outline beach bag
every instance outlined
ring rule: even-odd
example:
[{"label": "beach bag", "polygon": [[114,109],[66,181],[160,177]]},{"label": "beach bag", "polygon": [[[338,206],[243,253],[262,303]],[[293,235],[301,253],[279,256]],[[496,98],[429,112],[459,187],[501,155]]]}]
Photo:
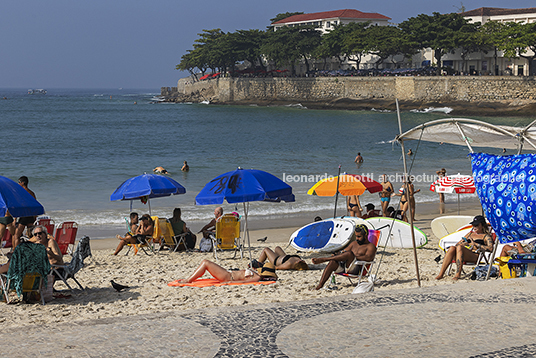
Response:
[{"label": "beach bag", "polygon": [[190,249],[194,249],[196,244],[197,239],[196,235],[191,232],[188,232],[186,236],[185,235],[186,248],[192,250]]},{"label": "beach bag", "polygon": [[517,273],[515,269],[510,270],[508,266],[508,261],[512,258],[508,257],[499,257],[495,259],[499,264],[499,269],[501,276],[502,279],[506,279],[515,278],[517,277]]},{"label": "beach bag", "polygon": [[213,245],[211,240],[207,238],[203,237],[200,241],[199,248],[201,252],[211,252],[213,248]]},{"label": "beach bag", "polygon": [[372,276],[369,276],[367,281],[363,281],[358,284],[354,289],[352,293],[355,294],[361,293],[372,292],[374,291],[374,275],[370,275]]},{"label": "beach bag", "polygon": [[[489,264],[484,266],[477,266],[471,275],[471,280],[477,280],[482,281],[486,279],[487,273],[489,268]],[[490,278],[493,277],[498,277],[498,270],[496,266],[492,266],[490,274]]]}]

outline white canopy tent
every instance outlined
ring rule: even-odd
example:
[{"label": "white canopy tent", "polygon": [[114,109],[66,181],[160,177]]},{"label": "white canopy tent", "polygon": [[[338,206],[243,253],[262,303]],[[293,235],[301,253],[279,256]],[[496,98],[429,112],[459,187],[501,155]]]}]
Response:
[{"label": "white canopy tent", "polygon": [[[403,158],[405,159],[403,142],[406,140],[415,140],[454,144],[455,145],[466,145],[469,149],[471,153],[474,153],[473,147],[481,147],[511,149],[516,149],[519,155],[523,149],[536,151],[536,120],[524,127],[516,127],[499,125],[495,125],[478,120],[462,118],[448,118],[435,120],[424,123],[396,136],[390,143],[398,142],[401,145]],[[417,279],[419,280],[418,265],[415,252],[415,257],[417,269]],[[491,269],[491,265],[489,265],[486,281],[489,277]],[[407,179],[406,165],[404,161],[405,175]],[[496,244],[491,257],[495,256]],[[399,111],[397,107],[399,118],[399,127],[401,127]]]},{"label": "white canopy tent", "polygon": [[515,149],[520,153],[524,148],[524,144],[527,144],[525,149],[532,150],[536,150],[536,133],[535,120],[525,127],[518,127],[495,125],[478,120],[461,118],[448,118],[431,121],[417,126],[397,136],[392,142],[399,142],[405,140],[419,140],[460,145],[467,145],[472,153],[474,147],[487,147],[511,149]]}]

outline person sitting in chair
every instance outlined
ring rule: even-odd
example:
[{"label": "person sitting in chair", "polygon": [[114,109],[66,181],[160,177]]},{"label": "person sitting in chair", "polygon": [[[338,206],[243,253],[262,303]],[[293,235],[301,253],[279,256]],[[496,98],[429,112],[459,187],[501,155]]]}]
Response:
[{"label": "person sitting in chair", "polygon": [[368,228],[362,224],[356,226],[355,231],[356,241],[352,241],[342,252],[333,255],[329,257],[325,257],[313,258],[312,261],[315,264],[319,264],[327,261],[328,263],[323,272],[320,281],[316,287],[316,291],[322,288],[333,272],[339,273],[344,272],[351,274],[358,274],[362,268],[357,265],[354,272],[347,272],[347,269],[351,267],[354,261],[373,261],[377,250],[376,246],[368,240]]},{"label": "person sitting in chair", "polygon": [[493,241],[484,216],[480,215],[474,217],[473,221],[470,223],[473,227],[472,231],[466,236],[461,239],[456,245],[449,247],[444,258],[440,272],[436,278],[436,280],[442,279],[447,269],[454,258],[457,266],[456,275],[452,278],[457,281],[461,276],[462,269],[464,262],[474,262],[478,260],[480,250],[490,252],[493,250]]},{"label": "person sitting in chair", "polygon": [[49,235],[45,227],[41,225],[38,225],[33,228],[32,232],[32,236],[29,241],[41,244],[45,246],[48,258],[51,265],[64,265],[63,256],[59,247],[56,241],[53,237]]},{"label": "person sitting in chair", "polygon": [[185,238],[187,248],[182,248],[182,245],[179,246],[179,249],[185,250],[186,249],[194,249],[196,241],[196,237],[190,230],[186,225],[186,224],[181,218],[181,208],[175,208],[173,212],[173,217],[169,219],[169,223],[170,222],[173,229],[174,236],[180,235],[184,233],[188,234]]},{"label": "person sitting in chair", "polygon": [[381,216],[379,210],[375,210],[375,205],[371,203],[369,203],[365,205],[365,211],[366,213],[361,217],[364,219],[368,218],[377,217]]},{"label": "person sitting in chair", "polygon": [[211,234],[212,236],[215,232],[215,228],[217,222],[223,214],[223,208],[221,207],[217,207],[214,211],[214,218],[197,233],[203,233],[203,237],[208,239]]},{"label": "person sitting in chair", "polygon": [[128,244],[145,244],[147,241],[147,237],[153,236],[154,228],[154,223],[149,215],[145,214],[140,219],[140,224],[137,229],[134,236],[127,236],[123,238],[119,237],[118,238],[120,241],[114,253],[116,255]]},{"label": "person sitting in chair", "polygon": [[186,283],[191,283],[204,275],[207,271],[215,278],[221,282],[247,282],[270,281],[274,281],[278,278],[275,272],[275,267],[270,263],[266,263],[258,272],[252,269],[238,270],[229,271],[215,263],[211,261],[204,259],[191,276],[187,279],[178,280],[179,282]]},{"label": "person sitting in chair", "polygon": [[309,268],[307,264],[300,256],[296,255],[289,255],[285,253],[281,247],[277,246],[273,252],[270,248],[264,248],[260,255],[259,260],[254,260],[252,264],[253,268],[258,268],[264,265],[265,261],[267,260],[274,265],[277,270],[308,270]]}]

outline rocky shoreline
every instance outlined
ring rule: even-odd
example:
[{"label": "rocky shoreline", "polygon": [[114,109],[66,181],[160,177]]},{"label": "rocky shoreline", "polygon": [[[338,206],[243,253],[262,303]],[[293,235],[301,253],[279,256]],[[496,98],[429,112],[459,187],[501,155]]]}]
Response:
[{"label": "rocky shoreline", "polygon": [[[277,100],[264,100],[256,99],[252,100],[230,101],[220,101],[209,94],[207,90],[189,95],[177,94],[174,96],[165,96],[163,102],[184,103],[199,103],[206,101],[213,105],[240,105],[249,106],[253,105],[262,106],[285,106],[300,105],[308,109],[329,110],[363,110],[396,111],[396,102],[392,100],[371,99],[363,100],[358,100],[343,98],[327,101],[299,101]],[[409,101],[399,101],[399,106],[402,111],[418,110],[425,110],[432,107],[437,108],[448,107],[453,109],[448,116],[484,116],[488,117],[503,116],[511,116],[532,117],[536,112],[536,103],[527,103],[517,104],[510,102],[486,102],[482,101],[476,102],[452,101],[431,102],[415,101]]]}]

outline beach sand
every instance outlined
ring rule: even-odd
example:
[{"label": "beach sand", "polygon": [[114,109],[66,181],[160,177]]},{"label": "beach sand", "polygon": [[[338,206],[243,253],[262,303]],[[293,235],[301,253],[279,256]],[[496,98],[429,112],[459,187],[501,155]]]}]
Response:
[{"label": "beach sand", "polygon": [[[93,256],[86,260],[86,265],[76,276],[86,289],[82,291],[75,289],[69,298],[56,298],[44,306],[18,302],[2,307],[0,322],[4,328],[39,324],[52,325],[58,322],[76,321],[161,312],[221,306],[234,306],[274,302],[297,301],[352,293],[353,287],[346,278],[337,278],[337,290],[312,290],[319,280],[324,264],[314,265],[310,271],[278,271],[279,280],[275,284],[255,286],[251,285],[198,288],[168,287],[168,283],[177,279],[188,277],[203,259],[214,260],[212,253],[185,252],[171,253],[163,251],[153,257],[142,254],[124,256],[125,250],[117,256],[111,255],[117,243],[116,238],[91,241]],[[392,290],[417,287],[416,272],[413,249],[386,249],[382,256],[383,249],[379,249],[374,270],[378,269],[376,291]],[[441,265],[433,260],[439,255],[445,256],[438,246],[438,239],[431,232],[430,221],[439,215],[438,204],[418,205],[416,225],[428,235],[429,243],[417,251],[422,287],[454,284],[459,285],[472,284],[468,279],[454,283],[451,276],[439,281],[434,280]],[[257,258],[264,247],[282,246],[288,254],[296,254],[295,250],[287,246],[290,235],[299,227],[252,230],[250,234],[252,257]],[[248,267],[249,252],[246,247],[243,258],[232,259],[233,251],[219,254],[219,264],[228,269]],[[461,215],[477,215],[482,212],[477,202],[464,203]],[[127,290],[119,293],[111,287],[110,279],[131,287]],[[447,215],[457,215],[457,205],[447,204]],[[300,254],[309,264],[311,258],[321,254]],[[62,282],[57,282],[55,288],[61,290],[67,289]],[[268,236],[266,243],[261,243],[256,240]],[[0,257],[0,264],[6,261],[5,257]],[[465,269],[469,274],[472,269]],[[66,295],[69,291],[62,291]]]}]

